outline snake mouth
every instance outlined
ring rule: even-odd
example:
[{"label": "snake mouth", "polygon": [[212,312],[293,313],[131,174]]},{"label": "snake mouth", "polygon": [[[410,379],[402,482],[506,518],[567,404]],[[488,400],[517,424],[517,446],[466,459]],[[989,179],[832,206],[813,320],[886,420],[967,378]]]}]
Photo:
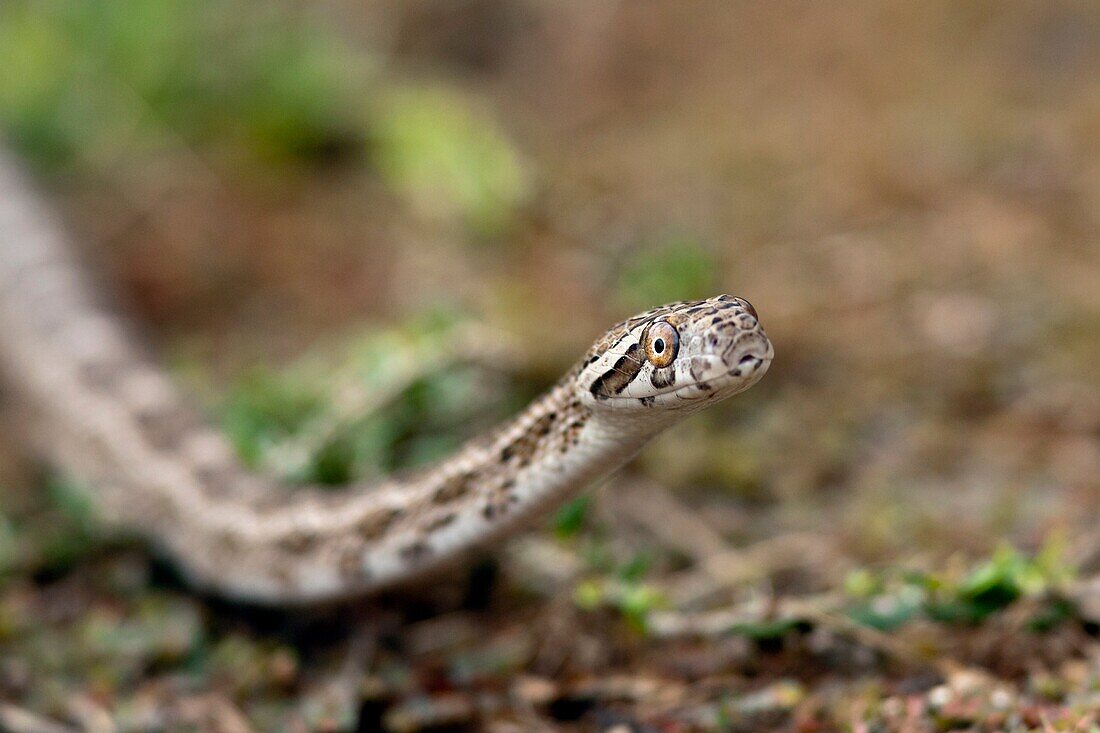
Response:
[{"label": "snake mouth", "polygon": [[735,366],[718,375],[670,390],[664,394],[674,394],[684,399],[700,397],[700,393],[717,397],[727,397],[745,390],[754,385],[768,370],[772,361],[773,355],[770,349],[766,355],[745,354]]},{"label": "snake mouth", "polygon": [[769,342],[767,353],[761,355],[752,353],[743,355],[739,360],[737,364],[728,371],[729,376],[737,378],[742,378],[751,377],[758,372],[761,377],[766,372],[770,365],[774,356],[774,353]]}]

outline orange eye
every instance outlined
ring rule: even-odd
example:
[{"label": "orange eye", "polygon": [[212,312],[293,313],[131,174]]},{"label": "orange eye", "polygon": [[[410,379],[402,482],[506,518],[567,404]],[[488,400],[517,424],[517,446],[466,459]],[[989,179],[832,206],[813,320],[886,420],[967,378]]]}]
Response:
[{"label": "orange eye", "polygon": [[664,320],[653,323],[647,330],[643,342],[647,359],[656,367],[661,368],[666,367],[672,363],[676,357],[679,345],[679,337],[676,328]]}]

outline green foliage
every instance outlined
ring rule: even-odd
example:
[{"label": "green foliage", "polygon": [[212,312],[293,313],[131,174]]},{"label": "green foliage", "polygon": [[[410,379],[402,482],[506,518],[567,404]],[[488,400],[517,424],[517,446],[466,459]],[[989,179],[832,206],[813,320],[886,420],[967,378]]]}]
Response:
[{"label": "green foliage", "polygon": [[258,369],[241,378],[231,391],[221,410],[223,428],[244,461],[251,467],[257,466],[263,453],[273,445],[292,435],[308,419],[323,409],[323,394],[314,386],[305,381],[282,377],[272,372]]},{"label": "green foliage", "polygon": [[93,612],[86,615],[76,630],[80,638],[80,645],[86,654],[117,665],[125,661],[129,667],[149,666],[155,663],[169,665],[184,661],[195,652],[201,643],[203,634],[199,615],[194,605],[189,601],[151,593],[140,599],[132,615],[120,621],[115,612]]},{"label": "green foliage", "polygon": [[352,127],[350,71],[364,63],[299,9],[300,22],[287,23],[288,5],[233,2],[212,5],[175,0],[107,0],[85,3],[42,3],[13,0],[0,7],[0,123],[26,155],[57,166],[71,164],[78,156],[158,148],[177,136],[192,144],[233,142],[267,159],[300,157],[330,146]]},{"label": "green foliage", "polygon": [[58,507],[68,523],[78,532],[89,534],[94,533],[98,525],[95,518],[89,490],[70,479],[52,475],[46,482],[46,488],[54,506]]},{"label": "green foliage", "polygon": [[578,608],[589,611],[605,608],[611,609],[618,613],[632,628],[641,633],[646,633],[648,616],[653,611],[667,605],[667,601],[661,592],[652,586],[641,582],[628,582],[607,578],[595,578],[581,582],[574,588],[573,599]]},{"label": "green foliage", "polygon": [[905,584],[889,592],[884,589],[870,597],[861,598],[848,609],[848,616],[858,623],[882,631],[889,631],[899,627],[914,618],[921,612],[926,599],[923,591],[917,586]]},{"label": "green foliage", "polygon": [[52,523],[47,531],[33,537],[34,557],[30,558],[39,569],[55,570],[68,567],[87,554],[89,548],[103,538],[101,526],[96,520],[87,488],[61,476],[50,476],[45,484],[52,503],[59,511],[61,522]]},{"label": "green foliage", "polygon": [[667,604],[665,597],[657,588],[641,583],[628,583],[623,586],[622,592],[618,595],[616,604],[619,611],[633,628],[645,633],[649,613]]},{"label": "green foliage", "polygon": [[626,563],[617,569],[617,574],[620,580],[625,583],[632,584],[640,583],[650,568],[653,562],[653,556],[648,552],[643,551],[637,553]]},{"label": "green foliage", "polygon": [[0,512],[0,579],[28,572],[38,573],[46,577],[62,574],[99,546],[103,546],[113,536],[104,532],[94,513],[87,488],[58,475],[50,475],[43,483],[42,489],[49,498],[48,509],[35,511],[19,510],[10,517]]},{"label": "green foliage", "polygon": [[660,591],[645,582],[645,577],[652,563],[652,556],[647,552],[639,552],[624,563],[617,563],[604,552],[590,557],[594,569],[599,575],[580,582],[574,589],[574,602],[580,608],[591,611],[601,608],[610,608],[623,617],[631,627],[642,633],[646,633],[648,616],[651,612],[667,605],[665,597]]},{"label": "green foliage", "polygon": [[584,526],[589,509],[591,500],[589,496],[579,496],[568,502],[557,510],[552,523],[555,535],[560,539],[565,539],[577,535]]},{"label": "green foliage", "polygon": [[626,309],[640,309],[650,307],[654,304],[680,300],[704,298],[714,294],[716,265],[712,254],[691,237],[673,237],[665,240],[652,247],[633,253],[623,265],[617,289],[619,300]]},{"label": "green foliage", "polygon": [[1029,626],[1037,630],[1050,628],[1071,615],[1072,609],[1058,594],[1073,578],[1073,571],[1064,558],[1064,549],[1059,542],[1051,540],[1033,557],[1028,557],[1007,546],[998,547],[992,557],[960,578],[916,571],[896,576],[874,574],[866,570],[855,571],[846,579],[845,590],[853,602],[846,612],[855,622],[884,631],[892,630],[915,618],[922,617],[945,623],[977,623],[1026,596],[1042,600],[1040,607]]},{"label": "green foliage", "polygon": [[38,513],[18,514],[10,519],[0,512],[0,577],[27,571],[42,573],[48,576],[64,572],[108,538],[96,520],[87,489],[65,478],[54,475],[46,479],[43,487],[50,500],[50,509]]},{"label": "green foliage", "polygon": [[333,152],[360,150],[367,139],[378,170],[387,184],[427,215],[454,216],[478,237],[502,234],[532,190],[530,175],[516,150],[492,118],[455,91],[410,86],[369,94],[366,107],[362,101],[371,63],[368,54],[351,49],[300,5],[236,0],[211,5],[180,0],[103,0],[99,2],[51,3],[13,0],[0,5],[0,127],[23,154],[53,168],[110,166],[114,161],[139,158],[141,153],[178,152],[192,146],[275,164],[324,158]]},{"label": "green foliage", "polygon": [[409,197],[422,212],[435,217],[457,216],[475,235],[488,236],[500,234],[509,226],[517,208],[527,200],[531,192],[530,177],[518,153],[492,119],[474,108],[459,94],[437,89],[407,88],[389,94],[376,101],[372,127],[375,145],[374,156],[378,169],[391,186]]},{"label": "green foliage", "polygon": [[1073,577],[1073,571],[1064,559],[1063,549],[1058,542],[1050,542],[1033,558],[1028,558],[1009,546],[1001,546],[990,559],[973,570],[955,586],[942,582],[928,583],[931,592],[927,611],[932,618],[952,622],[977,622],[1024,596],[1036,597],[1062,588]]},{"label": "green foliage", "polygon": [[[963,575],[889,571],[878,573],[862,569],[851,572],[844,581],[845,600],[838,610],[857,623],[884,632],[891,632],[911,621],[922,618],[948,624],[975,624],[1025,597],[1037,600],[1034,612],[1027,625],[1033,631],[1047,631],[1075,615],[1073,605],[1061,594],[1074,577],[1061,543],[1054,538],[1031,558],[1006,545],[998,548],[991,557]],[[660,593],[643,581],[653,559],[649,553],[639,553],[625,563],[613,559],[604,544],[596,543],[588,548],[587,561],[593,575],[574,587],[574,602],[584,610],[611,608],[623,616],[634,628],[645,632],[648,614],[665,603]],[[797,614],[740,621],[728,627],[727,632],[759,641],[773,641],[807,626],[806,619]],[[576,518],[571,512],[568,516],[570,523]]]},{"label": "green foliage", "polygon": [[[1035,610],[1026,627],[1037,632],[1048,631],[1074,615],[1073,605],[1060,594],[1074,575],[1064,558],[1064,549],[1058,541],[1050,541],[1035,557],[1028,557],[1007,546],[998,548],[991,558],[961,576],[916,572],[874,572],[864,569],[852,571],[844,581],[845,600],[839,610],[856,623],[884,632],[893,631],[911,621],[922,618],[948,624],[975,624],[1026,596],[1036,600]],[[780,639],[792,630],[803,628],[805,621],[797,615],[743,621],[732,625],[727,631],[761,641]]]},{"label": "green foliage", "polygon": [[[267,459],[285,447],[305,441],[306,463],[286,469],[291,480],[335,485],[425,464],[457,449],[463,436],[471,434],[504,411],[511,394],[507,384],[496,383],[490,393],[482,384],[484,375],[479,366],[455,362],[457,358],[443,347],[456,337],[457,320],[432,318],[364,337],[338,367],[316,361],[279,373],[255,370],[234,387],[221,410],[224,427],[243,459],[252,467],[268,465]],[[388,395],[365,414],[343,415],[342,395],[348,388],[371,395]],[[319,435],[311,435],[318,424],[329,426]]]}]

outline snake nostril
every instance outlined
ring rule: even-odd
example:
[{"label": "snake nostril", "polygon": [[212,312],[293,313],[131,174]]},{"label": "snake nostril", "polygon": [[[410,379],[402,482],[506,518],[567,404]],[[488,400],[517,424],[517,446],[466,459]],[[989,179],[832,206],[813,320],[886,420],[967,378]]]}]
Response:
[{"label": "snake nostril", "polygon": [[746,354],[739,359],[739,365],[745,365],[751,362],[757,362],[761,361],[759,357],[751,354]]}]

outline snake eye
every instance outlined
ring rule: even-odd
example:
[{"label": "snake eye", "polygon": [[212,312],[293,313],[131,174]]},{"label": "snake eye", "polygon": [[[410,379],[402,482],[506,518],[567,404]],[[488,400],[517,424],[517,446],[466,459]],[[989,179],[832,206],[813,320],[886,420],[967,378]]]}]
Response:
[{"label": "snake eye", "polygon": [[652,324],[647,330],[643,341],[647,359],[656,367],[661,368],[666,367],[672,363],[676,357],[679,346],[679,337],[676,328],[665,321],[659,321]]},{"label": "snake eye", "polygon": [[733,299],[746,310],[749,314],[758,319],[757,311],[752,304],[748,301],[739,297]]}]

